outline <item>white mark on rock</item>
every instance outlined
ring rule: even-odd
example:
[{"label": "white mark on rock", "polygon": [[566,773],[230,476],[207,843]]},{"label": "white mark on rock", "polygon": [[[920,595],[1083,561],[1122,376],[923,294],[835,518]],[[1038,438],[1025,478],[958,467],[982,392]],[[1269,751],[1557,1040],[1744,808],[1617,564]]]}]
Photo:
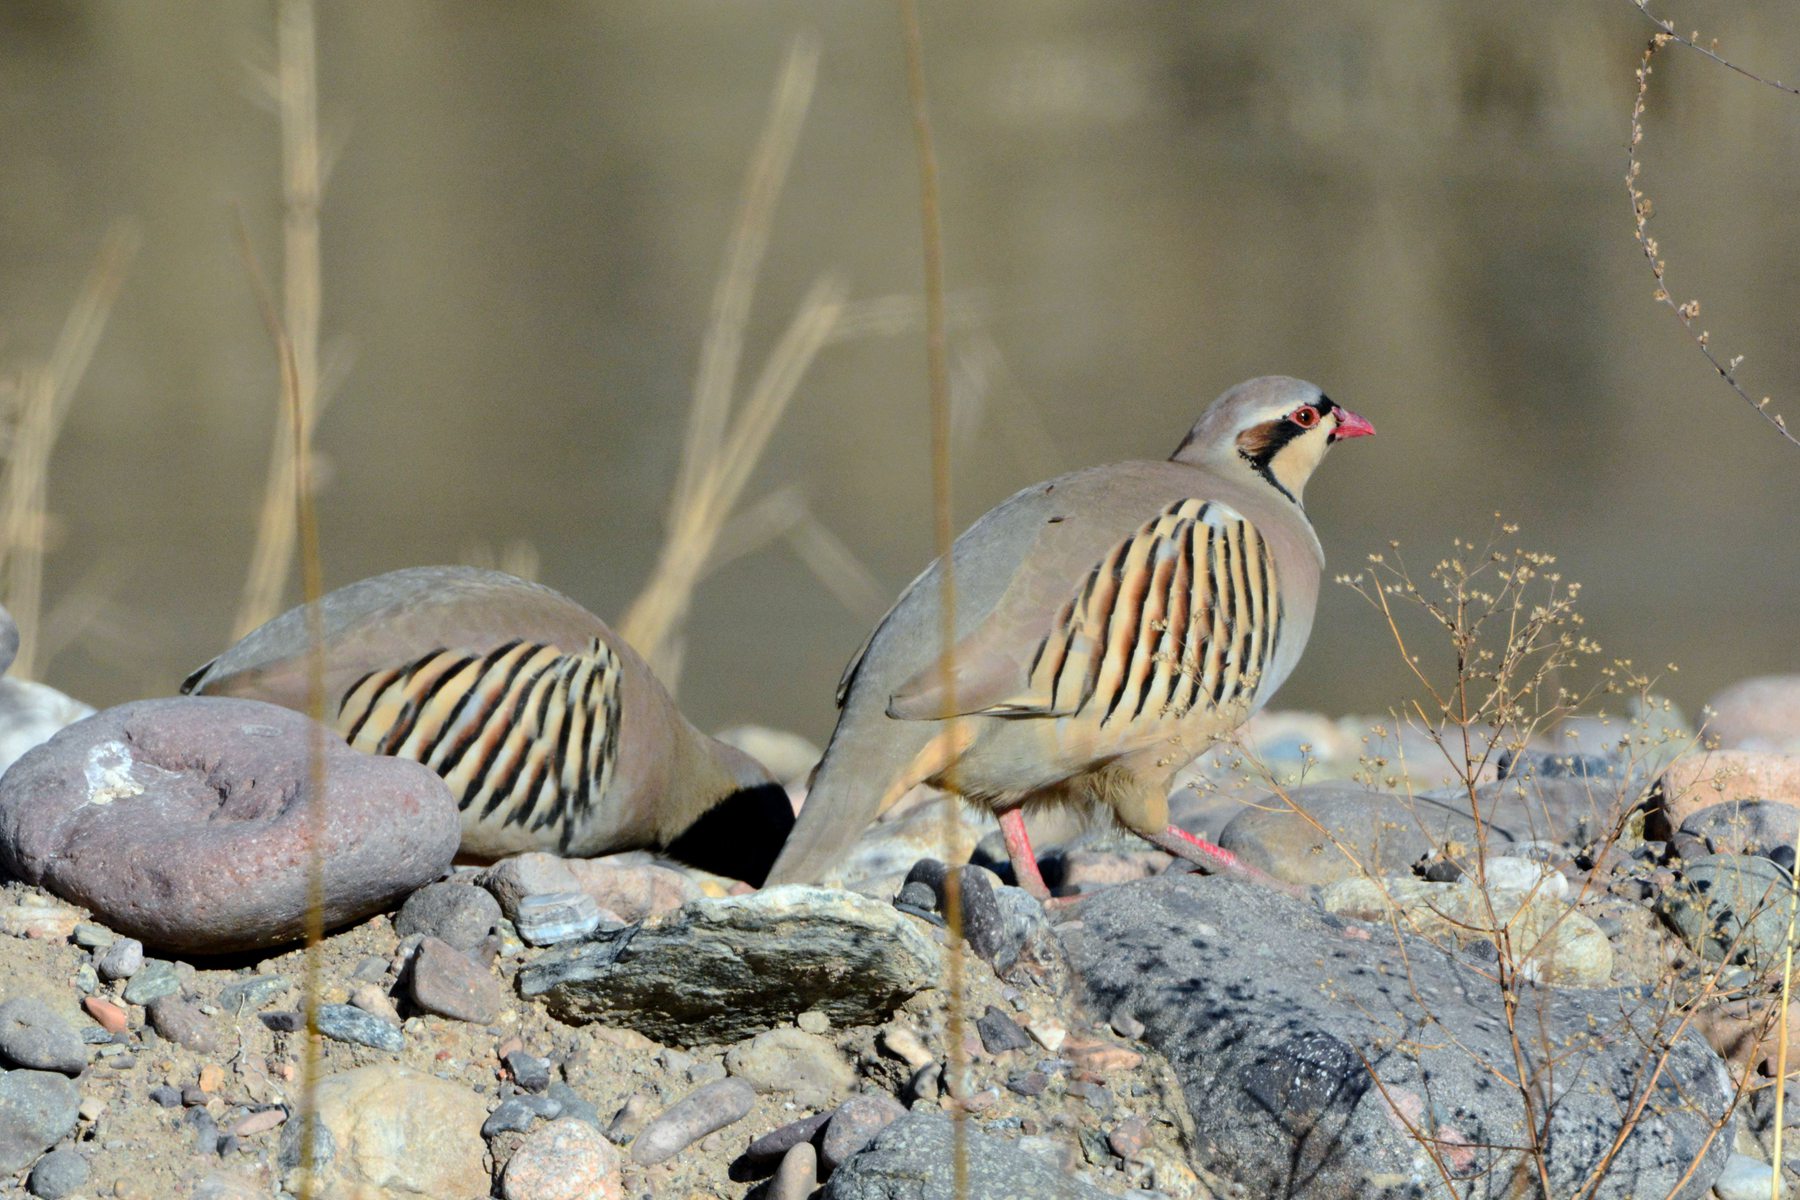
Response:
[{"label": "white mark on rock", "polygon": [[112,740],[94,746],[89,750],[85,773],[88,789],[87,803],[102,805],[141,794],[145,789],[136,779],[132,769],[134,762],[129,748],[122,741]]}]

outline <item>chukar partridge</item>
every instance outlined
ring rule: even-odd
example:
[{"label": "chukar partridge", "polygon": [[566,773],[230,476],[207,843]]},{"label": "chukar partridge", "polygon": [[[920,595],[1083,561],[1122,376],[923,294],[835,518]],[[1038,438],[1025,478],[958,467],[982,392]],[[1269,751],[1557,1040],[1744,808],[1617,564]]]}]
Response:
[{"label": "chukar partridge", "polygon": [[1047,895],[1025,832],[1024,811],[1040,804],[1094,805],[1163,848],[1210,867],[1258,875],[1227,852],[1167,823],[1171,777],[1264,704],[1297,664],[1312,624],[1324,555],[1301,504],[1304,485],[1333,442],[1375,433],[1370,423],[1297,378],[1265,377],[1233,387],[1210,406],[1167,462],[1135,461],[1087,469],[1028,487],[985,515],[955,541],[953,556],[957,601],[952,679],[941,675],[940,564],[935,562],[910,585],[851,662],[838,688],[839,720],[791,837],[768,876],[770,884],[816,880],[882,810],[920,781],[951,790],[998,814],[1018,882],[1040,896]]},{"label": "chukar partridge", "polygon": [[[482,860],[533,849],[577,856],[655,846],[696,866],[759,885],[794,820],[786,792],[758,762],[692,727],[640,657],[596,616],[554,590],[498,572],[454,566],[399,570],[349,585],[321,598],[326,717],[355,749],[423,761],[445,778],[463,811],[462,856]],[[296,608],[262,626],[184,681],[182,692],[253,698],[304,711],[308,692],[308,634],[305,608]]]}]

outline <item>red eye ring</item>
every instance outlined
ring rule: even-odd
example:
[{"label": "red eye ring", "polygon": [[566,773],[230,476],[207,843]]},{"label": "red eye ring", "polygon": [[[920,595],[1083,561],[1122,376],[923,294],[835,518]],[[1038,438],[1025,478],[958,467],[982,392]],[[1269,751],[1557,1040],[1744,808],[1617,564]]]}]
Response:
[{"label": "red eye ring", "polygon": [[1311,429],[1319,423],[1320,415],[1316,407],[1305,405],[1295,410],[1288,418],[1291,422],[1303,429]]}]

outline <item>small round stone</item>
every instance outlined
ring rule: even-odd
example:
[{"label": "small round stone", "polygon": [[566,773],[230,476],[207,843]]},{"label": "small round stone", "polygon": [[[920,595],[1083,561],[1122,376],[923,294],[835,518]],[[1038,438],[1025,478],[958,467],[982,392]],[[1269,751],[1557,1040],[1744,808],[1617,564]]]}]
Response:
[{"label": "small round stone", "polygon": [[86,1183],[89,1173],[89,1165],[86,1158],[76,1150],[64,1148],[52,1151],[37,1162],[30,1173],[27,1185],[31,1195],[42,1200],[59,1200],[80,1191]]},{"label": "small round stone", "polygon": [[507,1200],[619,1200],[623,1193],[619,1153],[600,1133],[584,1121],[563,1117],[530,1132],[507,1163],[502,1180],[502,1196]]},{"label": "small round stone", "polygon": [[467,883],[445,881],[428,885],[409,896],[394,920],[395,931],[403,937],[415,934],[434,937],[461,951],[469,951],[478,946],[502,917],[500,906],[491,893]]},{"label": "small round stone", "polygon": [[135,938],[118,938],[96,956],[95,967],[101,978],[109,981],[132,976],[144,965],[145,957],[143,943]]},{"label": "small round stone", "polygon": [[78,1033],[48,1004],[33,997],[16,997],[0,1005],[0,1061],[18,1067],[77,1075],[88,1065],[87,1050]]}]

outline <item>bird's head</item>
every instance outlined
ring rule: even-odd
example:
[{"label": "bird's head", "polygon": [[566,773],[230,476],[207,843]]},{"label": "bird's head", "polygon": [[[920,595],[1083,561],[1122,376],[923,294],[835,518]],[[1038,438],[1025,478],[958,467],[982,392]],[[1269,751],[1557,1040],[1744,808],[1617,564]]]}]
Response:
[{"label": "bird's head", "polygon": [[1374,435],[1375,429],[1369,421],[1325,396],[1317,385],[1288,376],[1267,376],[1243,382],[1214,400],[1172,456],[1172,460],[1228,472],[1249,472],[1299,504],[1305,485],[1331,444],[1346,438]]}]

